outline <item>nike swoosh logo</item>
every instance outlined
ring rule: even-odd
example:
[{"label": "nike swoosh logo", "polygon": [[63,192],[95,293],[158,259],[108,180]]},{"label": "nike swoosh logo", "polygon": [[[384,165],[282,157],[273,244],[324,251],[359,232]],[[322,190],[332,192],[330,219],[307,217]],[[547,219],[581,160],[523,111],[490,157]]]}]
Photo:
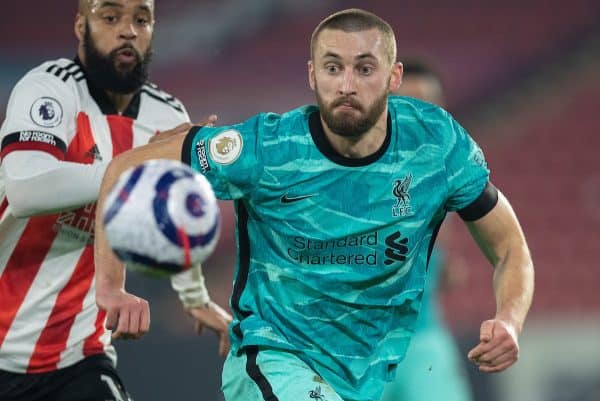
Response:
[{"label": "nike swoosh logo", "polygon": [[316,196],[318,194],[312,194],[299,196],[293,197],[289,197],[288,194],[285,194],[281,196],[280,201],[285,204],[291,203],[306,199],[312,197]]}]

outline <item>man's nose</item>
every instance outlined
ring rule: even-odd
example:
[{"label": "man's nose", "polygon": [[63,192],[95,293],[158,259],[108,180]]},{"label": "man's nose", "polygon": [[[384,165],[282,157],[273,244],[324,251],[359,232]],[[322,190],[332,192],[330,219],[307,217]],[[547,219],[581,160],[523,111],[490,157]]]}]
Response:
[{"label": "man's nose", "polygon": [[123,38],[129,40],[135,39],[137,36],[137,31],[131,18],[123,18],[120,23],[119,30],[119,35]]},{"label": "man's nose", "polygon": [[344,95],[349,95],[356,94],[355,81],[354,73],[352,69],[346,69],[343,74],[342,81],[340,89],[340,93]]}]

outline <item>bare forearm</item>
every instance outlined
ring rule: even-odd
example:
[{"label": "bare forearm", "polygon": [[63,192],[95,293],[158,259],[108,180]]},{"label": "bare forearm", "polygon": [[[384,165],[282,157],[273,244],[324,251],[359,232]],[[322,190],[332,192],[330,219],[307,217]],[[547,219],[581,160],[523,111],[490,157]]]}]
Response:
[{"label": "bare forearm", "polygon": [[479,220],[469,224],[469,228],[475,239],[495,270],[493,284],[496,303],[496,318],[510,323],[519,334],[532,301],[534,286],[534,270],[529,250],[522,230],[515,214],[507,199],[499,192],[498,204],[489,214]]},{"label": "bare forearm", "polygon": [[534,283],[534,275],[533,266],[525,238],[511,206],[503,195],[499,194],[498,204],[488,215],[471,224],[469,228],[483,251],[494,268],[493,288],[497,306],[495,318],[482,322],[480,330],[480,342],[468,353],[468,357],[478,366],[480,371],[489,373],[503,371],[516,362],[519,354],[518,339],[532,300]]},{"label": "bare forearm", "polygon": [[[104,245],[95,247],[96,273],[96,289],[97,297],[101,299],[102,298],[109,295],[111,292],[124,290],[125,284],[125,270],[123,265],[109,247],[107,243]],[[96,238],[96,242],[98,245],[98,241]]]},{"label": "bare forearm", "polygon": [[104,208],[105,200],[108,193],[123,172],[148,160],[158,158],[179,159],[183,137],[180,138],[176,137],[147,145],[131,150],[120,155],[111,161],[104,175],[100,188],[96,214],[95,237],[95,254],[97,290],[98,298],[102,302],[102,297],[116,290],[124,290],[125,275],[123,265],[112,251],[105,237],[102,212]]},{"label": "bare forearm", "polygon": [[496,318],[509,322],[514,326],[518,335],[521,331],[526,317],[531,304],[534,290],[534,271],[532,261],[526,245],[521,244],[515,246],[508,251],[505,258],[501,259],[495,268],[493,281],[495,298],[497,307],[496,312]]},{"label": "bare forearm", "polygon": [[101,184],[100,189],[96,212],[95,236],[94,249],[96,269],[96,290],[98,299],[101,300],[113,291],[124,289],[125,277],[124,266],[112,251],[105,237],[103,219],[103,214],[105,199],[107,194],[118,178],[121,172],[119,165],[115,160],[109,164]]}]

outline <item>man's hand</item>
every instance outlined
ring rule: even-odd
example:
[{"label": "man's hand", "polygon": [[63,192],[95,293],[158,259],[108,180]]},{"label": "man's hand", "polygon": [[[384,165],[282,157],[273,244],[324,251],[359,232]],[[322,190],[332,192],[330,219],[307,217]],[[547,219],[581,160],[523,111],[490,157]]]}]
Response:
[{"label": "man's hand", "polygon": [[137,339],[149,331],[150,321],[150,314],[149,305],[147,301],[134,295],[130,294],[123,290],[119,290],[106,295],[97,294],[97,303],[99,307],[107,312],[106,327],[113,332],[112,339]]},{"label": "man's hand", "polygon": [[[157,131],[156,135],[150,138],[149,143],[151,143],[163,140],[179,134],[188,132],[193,126],[191,123],[185,122],[169,130],[163,131]],[[216,115],[212,114],[195,124],[199,126],[206,126],[210,127],[214,125],[218,118]]]},{"label": "man's hand", "polygon": [[230,347],[230,343],[228,329],[229,325],[232,321],[232,316],[214,302],[211,301],[203,307],[192,307],[187,309],[188,313],[196,320],[196,330],[199,335],[203,330],[205,326],[215,332],[220,337],[219,346],[219,355],[225,357],[229,351]]},{"label": "man's hand", "polygon": [[519,348],[516,330],[513,326],[505,321],[498,319],[483,321],[480,331],[480,343],[471,350],[468,354],[468,358],[478,366],[480,371],[490,373],[503,371],[516,362],[518,358]]}]

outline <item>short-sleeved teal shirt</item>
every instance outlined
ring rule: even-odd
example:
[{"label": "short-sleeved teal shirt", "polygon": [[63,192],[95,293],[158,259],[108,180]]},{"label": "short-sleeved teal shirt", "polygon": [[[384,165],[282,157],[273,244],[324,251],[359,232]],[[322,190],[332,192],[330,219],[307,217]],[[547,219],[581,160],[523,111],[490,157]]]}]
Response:
[{"label": "short-sleeved teal shirt", "polygon": [[430,249],[438,228],[447,212],[463,209],[479,197],[488,182],[489,173],[481,150],[462,127],[442,108],[411,98],[390,96],[388,102],[388,129],[384,143],[376,153],[361,159],[346,158],[335,152],[325,137],[317,107],[304,106],[281,115],[270,113],[259,114],[238,125],[191,130],[184,144],[183,159],[210,181],[219,199],[234,199],[236,211],[238,260],[231,303],[234,314],[232,329],[233,351],[251,344],[294,351],[346,399],[378,398],[384,381],[393,379],[396,365],[404,356],[418,313]]}]

